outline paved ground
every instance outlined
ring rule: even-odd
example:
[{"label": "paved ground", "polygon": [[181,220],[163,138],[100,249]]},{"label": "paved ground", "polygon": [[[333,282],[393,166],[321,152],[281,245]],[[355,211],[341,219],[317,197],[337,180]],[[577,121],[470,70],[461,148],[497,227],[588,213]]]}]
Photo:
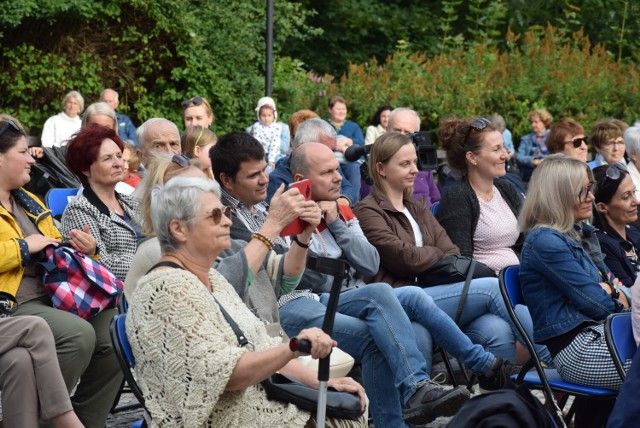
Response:
[{"label": "paved ground", "polygon": [[[116,414],[110,416],[107,422],[107,428],[121,428],[130,427],[131,423],[142,418],[142,410],[135,410]],[[425,427],[432,428],[442,428],[447,426],[451,418],[441,417]],[[121,399],[121,404],[131,403],[135,402],[135,398],[130,394],[125,394]],[[534,394],[538,399],[543,400],[543,394],[534,390]]]}]

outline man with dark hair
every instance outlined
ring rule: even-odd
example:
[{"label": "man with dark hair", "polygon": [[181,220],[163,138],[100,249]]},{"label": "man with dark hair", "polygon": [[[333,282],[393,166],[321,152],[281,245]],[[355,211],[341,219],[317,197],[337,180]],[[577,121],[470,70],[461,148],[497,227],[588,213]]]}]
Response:
[{"label": "man with dark hair", "polygon": [[[221,186],[221,201],[227,206],[232,207],[232,225],[231,230],[232,238],[250,241],[252,233],[257,232],[266,220],[268,213],[268,205],[265,201],[270,177],[266,171],[267,166],[264,149],[260,142],[249,134],[242,132],[235,132],[221,136],[216,145],[211,148],[210,155],[214,177]],[[277,252],[281,253],[289,247],[281,237],[276,237],[275,241]],[[276,194],[281,195],[285,188],[281,185]]]}]

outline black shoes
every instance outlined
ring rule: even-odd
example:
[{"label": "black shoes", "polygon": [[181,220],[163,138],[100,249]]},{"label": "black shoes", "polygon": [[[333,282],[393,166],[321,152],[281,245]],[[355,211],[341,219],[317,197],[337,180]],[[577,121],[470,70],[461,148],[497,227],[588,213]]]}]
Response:
[{"label": "black shoes", "polygon": [[455,414],[460,408],[470,397],[469,391],[465,388],[461,387],[450,389],[446,389],[434,382],[429,380],[422,383],[412,397],[409,399],[404,408],[404,419],[407,423],[419,425],[427,424],[440,416],[450,416]]},{"label": "black shoes", "polygon": [[494,391],[503,388],[510,380],[512,374],[518,374],[521,367],[512,363],[511,362],[500,357],[496,357],[496,360],[488,373],[478,376],[479,387],[482,392]]}]

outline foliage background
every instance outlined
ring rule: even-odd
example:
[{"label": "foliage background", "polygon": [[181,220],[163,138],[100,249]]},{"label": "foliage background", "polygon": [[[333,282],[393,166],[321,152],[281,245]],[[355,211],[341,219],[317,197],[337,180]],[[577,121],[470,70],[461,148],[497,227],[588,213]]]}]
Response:
[{"label": "foliage background", "polygon": [[[423,117],[423,129],[434,129],[442,115],[481,115],[500,112],[517,136],[527,132],[526,113],[536,107],[547,107],[555,117],[572,116],[588,127],[598,118],[612,116],[631,122],[639,118],[640,3],[626,0],[538,0],[436,0],[275,0],[274,93],[282,120],[299,108],[313,108],[325,117],[327,97],[336,93],[348,98],[350,117],[364,127],[379,104],[413,106]],[[88,104],[96,100],[103,87],[113,87],[121,93],[121,110],[138,122],[160,115],[180,123],[180,100],[199,94],[212,101],[217,120],[215,130],[218,134],[245,127],[253,120],[255,102],[264,92],[265,1],[255,0],[119,0],[96,2],[92,0],[3,0],[0,18],[0,111],[14,114],[38,135],[45,119],[61,110],[60,101],[67,91],[78,88]]]}]

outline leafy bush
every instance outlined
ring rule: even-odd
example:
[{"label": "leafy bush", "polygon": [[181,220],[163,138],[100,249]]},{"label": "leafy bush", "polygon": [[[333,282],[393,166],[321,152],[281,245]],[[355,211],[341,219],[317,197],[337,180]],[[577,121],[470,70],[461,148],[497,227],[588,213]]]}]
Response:
[{"label": "leafy bush", "polygon": [[[319,77],[309,73],[308,79],[298,79],[300,96],[295,101],[304,100],[307,106],[324,107],[329,96],[341,94],[348,101],[350,118],[362,125],[366,125],[379,105],[409,106],[417,110],[423,118],[423,129],[435,129],[443,115],[478,116],[499,113],[505,116],[508,125],[517,136],[531,132],[526,117],[533,108],[546,107],[555,118],[571,117],[581,122],[587,130],[596,120],[605,117],[616,117],[632,123],[640,116],[640,107],[637,102],[640,92],[640,82],[637,65],[616,62],[601,45],[593,46],[581,31],[563,43],[553,27],[549,26],[542,36],[530,31],[521,38],[509,32],[507,39],[508,51],[502,52],[492,44],[484,42],[431,57],[424,54],[411,53],[401,47],[381,65],[374,59],[368,63],[349,66],[349,71],[338,80],[329,76]],[[286,107],[295,109],[296,105]]]}]

